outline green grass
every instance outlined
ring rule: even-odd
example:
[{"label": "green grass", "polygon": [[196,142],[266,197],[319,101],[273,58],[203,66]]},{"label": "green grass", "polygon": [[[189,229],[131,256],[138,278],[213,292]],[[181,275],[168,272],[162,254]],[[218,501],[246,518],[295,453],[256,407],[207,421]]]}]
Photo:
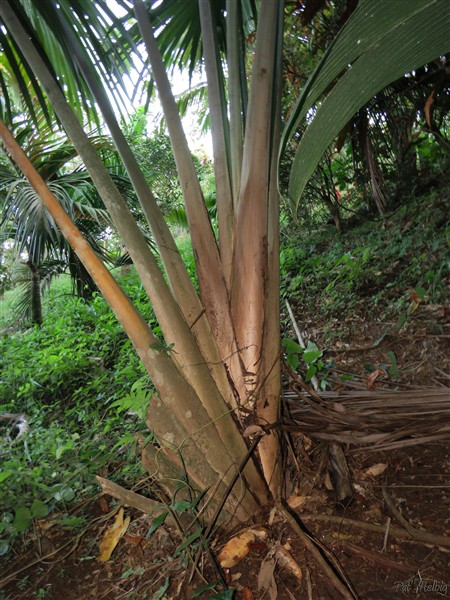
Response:
[{"label": "green grass", "polygon": [[18,288],[14,288],[14,289],[6,291],[3,298],[0,301],[0,333],[4,328],[12,326],[14,322],[13,307],[14,304],[17,300],[20,295],[20,291]]}]

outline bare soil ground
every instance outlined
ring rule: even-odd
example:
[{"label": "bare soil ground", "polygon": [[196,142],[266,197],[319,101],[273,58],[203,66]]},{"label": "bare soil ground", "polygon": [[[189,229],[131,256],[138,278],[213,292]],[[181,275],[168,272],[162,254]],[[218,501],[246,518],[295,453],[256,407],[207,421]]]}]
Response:
[{"label": "bare soil ground", "polygon": [[[338,504],[329,477],[327,443],[295,431],[286,442],[286,473],[288,502],[299,523],[339,579],[349,585],[348,598],[381,600],[410,598],[430,600],[450,597],[450,454],[448,440],[380,452],[367,447],[345,449],[354,488],[354,497],[347,507]],[[174,528],[163,526],[147,539],[149,520],[140,513],[127,509],[132,521],[108,563],[97,562],[99,542],[113,520],[114,501],[100,497],[73,509],[73,515],[87,514],[88,522],[81,531],[67,531],[49,526],[40,528],[2,564],[0,599],[13,600],[38,598],[71,600],[136,598],[153,600],[193,598],[205,581],[216,581],[218,576],[210,557],[204,553],[195,569],[185,552],[174,559],[174,552],[182,541]],[[396,377],[380,374],[376,386],[413,391],[417,387],[450,388],[449,359],[450,320],[448,306],[419,306],[402,330],[380,320],[367,321],[363,312],[341,323],[331,323],[334,335],[324,334],[323,324],[304,321],[301,326],[319,346],[326,349],[326,358],[334,364],[330,377],[335,387],[344,385],[338,378],[347,372],[354,375],[353,382],[364,386],[370,376],[365,365],[382,366],[389,350],[395,353],[398,365]],[[342,597],[305,543],[280,511],[263,511],[242,529],[253,528],[259,533],[250,545],[248,554],[223,574],[227,582],[235,591],[235,600],[303,600],[336,600]],[[240,531],[217,532],[211,547],[216,555],[230,538],[239,535]],[[417,540],[404,528],[411,525],[422,534],[426,532],[440,537]],[[214,591],[205,591],[199,598],[214,598]],[[374,344],[384,334],[383,341]]]}]

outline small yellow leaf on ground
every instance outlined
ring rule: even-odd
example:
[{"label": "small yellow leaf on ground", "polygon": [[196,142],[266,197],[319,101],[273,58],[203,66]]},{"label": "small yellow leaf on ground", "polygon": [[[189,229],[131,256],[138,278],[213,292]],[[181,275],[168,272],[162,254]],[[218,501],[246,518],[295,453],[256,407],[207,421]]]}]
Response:
[{"label": "small yellow leaf on ground", "polygon": [[222,568],[230,568],[237,564],[237,563],[249,553],[249,543],[255,541],[255,535],[248,531],[246,531],[228,541],[219,554],[218,559]]},{"label": "small yellow leaf on ground", "polygon": [[114,524],[106,531],[100,544],[100,552],[98,560],[102,562],[108,561],[120,538],[125,534],[130,522],[130,517],[128,516],[124,521],[124,511],[122,507],[116,517]]}]

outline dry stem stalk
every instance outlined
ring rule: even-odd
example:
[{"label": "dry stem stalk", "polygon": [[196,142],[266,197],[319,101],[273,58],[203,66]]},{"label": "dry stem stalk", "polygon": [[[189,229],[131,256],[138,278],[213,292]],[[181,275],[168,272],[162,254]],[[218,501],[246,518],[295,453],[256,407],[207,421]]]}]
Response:
[{"label": "dry stem stalk", "polygon": [[[312,540],[302,529],[295,518],[291,513],[289,509],[284,506],[282,502],[278,502],[277,507],[278,509],[286,519],[291,527],[300,538],[304,544],[314,557],[321,569],[330,580],[333,586],[345,600],[353,600],[357,599],[357,594],[350,588],[350,581],[345,586],[343,583],[337,576],[333,569],[323,556],[317,547],[317,543]],[[339,569],[341,574],[345,579],[345,574]]]},{"label": "dry stem stalk", "polygon": [[[340,526],[351,526],[366,530],[372,531],[385,534],[385,526],[372,523],[369,523],[335,515],[313,514],[302,514],[302,520],[307,521],[322,521],[336,523]],[[415,530],[416,535],[415,540],[425,544],[431,544],[437,546],[450,547],[450,537],[418,530]],[[411,534],[405,530],[397,527],[390,526],[389,531],[394,537],[407,539],[411,541]]]}]

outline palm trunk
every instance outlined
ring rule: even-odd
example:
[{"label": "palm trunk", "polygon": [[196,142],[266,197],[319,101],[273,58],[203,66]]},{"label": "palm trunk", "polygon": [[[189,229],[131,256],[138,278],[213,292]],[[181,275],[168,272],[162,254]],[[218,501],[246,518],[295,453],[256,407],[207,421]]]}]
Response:
[{"label": "palm trunk", "polygon": [[245,400],[244,376],[238,356],[234,330],[229,307],[229,296],[218,248],[211,226],[195,169],[164,65],[152,31],[145,4],[137,0],[134,5],[136,15],[149,57],[169,132],[185,203],[194,255],[202,302],[223,362],[225,363],[232,379],[239,402]]},{"label": "palm trunk", "polygon": [[32,262],[28,260],[27,264],[30,270],[31,276],[31,305],[32,323],[41,326],[43,321],[42,308],[42,301],[40,283],[40,276],[39,267]]},{"label": "palm trunk", "polygon": [[[191,331],[171,293],[153,255],[139,229],[131,213],[90,142],[47,68],[36,52],[21,25],[6,5],[4,9],[4,18],[16,39],[20,39],[23,52],[39,77],[58,115],[74,145],[77,149],[101,197],[113,219],[136,267],[153,307],[167,344],[176,346],[176,356],[178,368],[200,396],[212,418],[222,415],[227,409],[208,368],[210,356],[202,357]],[[227,335],[225,325],[222,330],[224,339]],[[228,354],[235,356],[229,347]],[[228,399],[233,400],[231,393]],[[216,315],[222,313],[218,309]]]},{"label": "palm trunk", "polygon": [[247,127],[245,136],[240,198],[238,203],[237,222],[231,301],[232,312],[240,354],[244,367],[246,378],[247,393],[251,395],[256,390],[258,382],[258,372],[262,354],[262,342],[265,318],[264,311],[268,277],[267,246],[269,176],[272,140],[271,124],[272,120],[274,79],[274,63],[279,3],[268,0],[262,2],[257,37],[257,44],[253,68],[249,103]]},{"label": "palm trunk", "polygon": [[220,84],[222,69],[215,32],[215,25],[212,14],[210,0],[199,0],[200,17],[203,40],[205,64],[208,86],[208,97],[213,148],[216,189],[216,200],[218,213],[220,253],[223,270],[228,289],[230,288],[234,237],[234,222],[233,203],[231,187],[229,157],[227,150],[229,146],[229,127],[226,106],[225,91]]},{"label": "palm trunk", "polygon": [[227,37],[228,65],[228,88],[230,111],[230,154],[233,207],[236,213],[239,196],[241,171],[242,167],[243,135],[242,95],[239,58],[239,38],[240,28],[239,15],[240,7],[238,3],[233,0],[227,0],[227,12],[228,16]]},{"label": "palm trunk", "polygon": [[373,147],[368,128],[368,117],[366,109],[362,109],[360,112],[360,119],[359,134],[361,150],[368,172],[373,201],[381,217],[384,217],[386,206],[386,199],[382,187],[382,176],[379,169]]},{"label": "palm trunk", "polygon": [[[159,394],[152,403],[150,414],[150,423],[161,445],[172,449],[181,449],[185,461],[191,468],[191,474],[202,489],[218,484],[218,493],[226,494],[226,486],[233,477],[234,473],[246,454],[245,444],[226,409],[213,420],[202,406],[193,388],[181,374],[170,357],[161,346],[151,330],[65,212],[15,141],[4,124],[0,120],[0,136],[4,145],[39,196],[66,238],[85,266],[125,330],[137,351]],[[233,491],[228,509],[232,513],[238,507],[238,514],[242,519],[250,515],[259,502],[265,502],[267,498],[264,485],[253,464],[249,463],[243,474],[242,490]],[[223,442],[222,436],[229,438]]]},{"label": "palm trunk", "polygon": [[[165,226],[148,189],[101,90],[95,93],[159,244],[168,248],[161,248],[171,288],[167,284],[134,219],[61,92],[58,85],[16,17],[8,0],[3,9],[4,20],[47,93],[55,111],[80,155],[132,258],[158,319],[167,345],[175,344],[170,354],[163,348],[109,273],[77,231],[42,181],[21,156],[21,167],[52,214],[64,234],[85,265],[131,339],[159,394],[152,402],[149,421],[167,455],[180,450],[191,476],[201,488],[210,486],[223,495],[247,453],[247,448],[227,401],[235,408],[245,401],[247,410],[253,407],[262,422],[271,425],[278,419],[280,387],[279,342],[278,202],[276,172],[279,102],[275,57],[281,35],[279,26],[283,3],[270,0],[261,0],[261,6],[241,170],[238,143],[231,167],[227,150],[228,125],[217,79],[211,76],[218,66],[213,56],[216,50],[208,4],[203,0],[202,25],[206,47],[208,79],[214,119],[225,124],[213,129],[221,226],[220,253],[208,216],[196,173],[159,50],[154,39],[145,4],[135,1],[135,12],[149,55],[168,126],[184,196],[196,262],[201,303],[188,285],[178,256],[170,257],[173,241]],[[261,503],[267,502],[267,488],[252,458],[240,476],[240,489],[233,488],[226,509],[244,520]],[[279,467],[279,444],[276,434],[272,433],[261,440],[261,460],[265,476],[275,497],[279,494],[281,475]],[[207,365],[217,359],[216,345],[228,379],[224,382],[224,371]],[[191,330],[199,319],[208,325],[194,336]],[[233,127],[233,138],[239,143],[240,129]],[[86,71],[86,78],[95,90],[95,82]],[[239,107],[235,104],[233,118],[238,118]],[[15,145],[4,131],[9,147]],[[240,181],[239,194],[236,198],[236,181]],[[179,302],[186,302],[186,309],[180,310]],[[231,390],[236,393],[237,400],[233,402]]]},{"label": "palm trunk", "polygon": [[[149,186],[129,145],[118,124],[109,100],[78,50],[77,44],[72,40],[73,34],[61,19],[61,26],[64,27],[67,39],[72,42],[73,52],[76,53],[80,68],[94,95],[120,155],[123,161],[155,240],[177,305],[181,310],[184,318],[192,332],[202,356],[208,357],[208,367],[222,395],[230,406],[236,407],[235,396],[229,382],[209,325],[205,312],[186,269],[172,235]],[[188,350],[188,358],[200,360],[191,346]]]},{"label": "palm trunk", "polygon": [[[268,193],[268,218],[267,251],[268,268],[264,311],[265,315],[263,337],[263,351],[259,377],[260,390],[256,407],[256,414],[261,423],[273,424],[280,419],[281,376],[280,319],[280,241],[278,175],[278,155],[281,127],[281,81],[275,78],[273,105],[274,116],[272,121],[274,128],[272,135],[270,178]],[[282,488],[281,449],[278,432],[272,429],[270,433],[261,440],[259,449],[264,476],[275,499],[279,499]],[[277,60],[275,68],[276,78],[281,76],[282,49],[279,44],[276,54]],[[278,19],[278,30],[277,40],[282,40],[283,20],[281,14],[282,9],[280,5]]]}]

